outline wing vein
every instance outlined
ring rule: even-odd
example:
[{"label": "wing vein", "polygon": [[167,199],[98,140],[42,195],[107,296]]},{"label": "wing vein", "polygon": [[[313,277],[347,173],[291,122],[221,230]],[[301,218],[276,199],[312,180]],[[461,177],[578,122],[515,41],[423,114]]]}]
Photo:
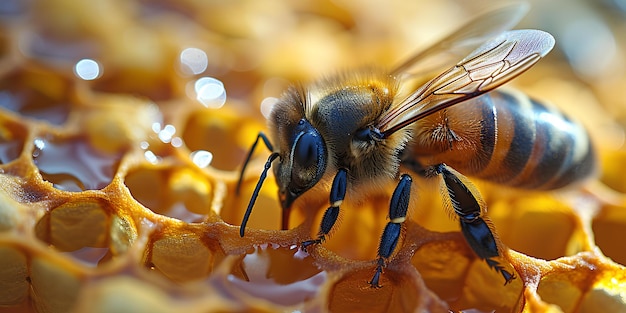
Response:
[{"label": "wing vein", "polygon": [[515,30],[506,32],[495,38],[484,43],[462,60],[426,83],[404,99],[391,107],[380,119],[377,126],[382,131],[384,136],[388,136],[400,129],[436,112],[494,89],[519,75],[534,65],[554,47],[554,38],[548,33],[537,30]]}]

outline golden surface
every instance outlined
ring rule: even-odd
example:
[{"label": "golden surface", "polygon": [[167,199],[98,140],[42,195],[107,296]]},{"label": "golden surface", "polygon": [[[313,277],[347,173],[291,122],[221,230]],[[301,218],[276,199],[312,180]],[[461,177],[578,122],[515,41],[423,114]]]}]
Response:
[{"label": "golden surface", "polygon": [[[382,289],[373,289],[367,284],[374,272],[377,244],[385,223],[391,186],[367,197],[361,206],[345,201],[338,226],[323,245],[310,248],[310,254],[298,251],[297,245],[317,231],[323,208],[299,206],[292,213],[289,231],[279,231],[281,212],[271,174],[261,191],[244,238],[240,238],[238,227],[268,152],[258,149],[246,172],[239,196],[234,193],[239,169],[256,134],[264,129],[263,104],[280,95],[290,80],[308,80],[352,66],[377,64],[386,67],[433,41],[491,5],[480,1],[405,2],[295,1],[135,1],[9,0],[0,4],[0,312],[355,312],[448,311],[515,312],[626,312],[626,196],[624,132],[626,113],[625,25],[626,13],[613,7],[575,2],[560,6],[536,3],[520,27],[545,29],[555,35],[558,47],[545,60],[514,82],[519,89],[558,106],[589,128],[601,159],[598,177],[564,191],[548,193],[516,191],[477,182],[503,244],[511,249],[505,255],[518,277],[504,287],[502,277],[475,256],[442,206],[433,182],[415,177],[418,191],[402,241],[381,278]],[[223,108],[206,108],[196,101],[192,83],[202,76],[220,79],[228,95]],[[78,59],[95,59],[103,72],[93,80],[81,79],[75,69]],[[185,48],[196,48],[206,53],[206,68],[194,70],[193,59],[180,59]],[[198,149],[213,153],[210,165],[205,167],[193,157]],[[582,46],[602,48],[585,57],[573,55]],[[573,28],[581,46],[566,46]]]}]

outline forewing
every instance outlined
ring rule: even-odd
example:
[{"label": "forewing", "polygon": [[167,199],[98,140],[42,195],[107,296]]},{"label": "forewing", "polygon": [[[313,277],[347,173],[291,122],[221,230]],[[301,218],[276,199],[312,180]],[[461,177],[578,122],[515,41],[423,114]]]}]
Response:
[{"label": "forewing", "polygon": [[429,47],[413,55],[408,59],[396,67],[390,74],[398,76],[409,71],[414,75],[416,71],[424,73],[444,66],[446,67],[469,53],[488,40],[504,32],[513,28],[529,10],[529,6],[525,3],[511,3],[477,16],[450,34]]},{"label": "forewing", "polygon": [[477,96],[489,91],[512,79],[532,66],[552,49],[555,42],[553,37],[548,33],[538,30],[515,30],[506,32],[482,45],[457,64],[425,84],[404,100],[393,106],[381,118],[378,127],[386,136],[422,118],[447,107]]}]

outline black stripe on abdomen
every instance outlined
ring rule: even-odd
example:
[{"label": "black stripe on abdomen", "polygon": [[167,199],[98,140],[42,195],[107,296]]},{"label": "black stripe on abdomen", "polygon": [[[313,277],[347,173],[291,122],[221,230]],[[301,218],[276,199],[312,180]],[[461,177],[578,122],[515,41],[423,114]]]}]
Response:
[{"label": "black stripe on abdomen", "polygon": [[512,118],[513,125],[506,126],[514,132],[512,140],[506,155],[503,160],[502,168],[506,173],[505,181],[510,180],[522,173],[526,166],[531,156],[536,139],[536,134],[535,127],[530,108],[527,103],[521,102],[527,99],[521,99],[505,92],[500,92],[504,106],[501,107],[509,112]]},{"label": "black stripe on abdomen", "polygon": [[531,99],[537,132],[537,143],[534,149],[540,149],[536,159],[529,169],[531,171],[530,176],[523,186],[529,188],[538,188],[557,177],[564,167],[572,162],[574,140],[571,134],[561,127],[570,124],[570,121],[566,121],[563,116],[556,112],[551,112],[542,104]]}]

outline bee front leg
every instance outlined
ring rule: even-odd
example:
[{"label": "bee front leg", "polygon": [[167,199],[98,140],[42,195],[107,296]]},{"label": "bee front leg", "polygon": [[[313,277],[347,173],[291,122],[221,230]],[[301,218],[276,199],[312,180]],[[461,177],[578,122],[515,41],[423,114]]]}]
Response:
[{"label": "bee front leg", "polygon": [[472,192],[446,164],[440,164],[434,168],[437,173],[442,175],[454,212],[458,215],[462,232],[466,240],[477,256],[484,260],[493,269],[501,273],[505,280],[506,285],[515,278],[515,275],[506,270],[495,258],[501,257],[496,239],[492,230],[485,217],[481,217],[482,211],[482,206]]},{"label": "bee front leg", "polygon": [[386,261],[392,254],[396,247],[402,231],[402,224],[406,219],[410,197],[412,179],[409,175],[405,174],[401,176],[400,181],[395,189],[390,202],[389,214],[390,222],[388,222],[382,234],[378,250],[378,255],[376,271],[372,279],[369,283],[372,287],[378,288],[380,287],[379,282],[383,269],[386,265]]},{"label": "bee front leg", "polygon": [[330,206],[325,212],[321,223],[317,238],[316,239],[304,241],[301,245],[302,249],[306,251],[307,247],[313,244],[317,244],[321,243],[325,240],[325,236],[329,234],[337,219],[339,214],[340,206],[345,197],[347,186],[347,171],[340,168],[334,179],[330,192]]}]

